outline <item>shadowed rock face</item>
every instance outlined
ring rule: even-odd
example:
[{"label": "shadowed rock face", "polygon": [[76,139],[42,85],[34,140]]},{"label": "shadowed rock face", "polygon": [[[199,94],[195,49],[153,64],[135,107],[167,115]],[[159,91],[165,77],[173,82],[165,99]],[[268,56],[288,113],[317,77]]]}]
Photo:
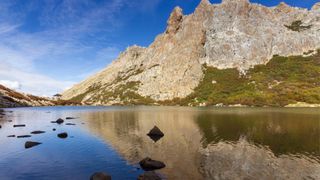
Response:
[{"label": "shadowed rock face", "polygon": [[[293,55],[301,55],[306,52],[320,48],[320,18],[319,3],[310,10],[291,7],[283,3],[275,7],[267,7],[244,0],[225,0],[220,4],[212,4],[207,0],[203,0],[191,15],[183,15],[182,9],[178,7],[174,9],[168,20],[168,26],[165,32],[156,37],[155,41],[147,48],[135,46],[130,47],[117,58],[114,62],[101,72],[91,77],[63,93],[63,99],[76,98],[84,102],[97,105],[101,104],[105,105],[121,103],[125,101],[119,97],[111,97],[111,95],[124,89],[133,91],[137,95],[144,97],[149,97],[155,100],[170,100],[174,98],[183,98],[193,92],[203,77],[202,66],[206,64],[220,69],[237,68],[242,74],[255,65],[267,63],[274,55],[288,56]],[[301,26],[308,27],[298,32],[287,27],[296,21],[302,21]],[[137,83],[132,87],[123,86],[133,82]]]}]

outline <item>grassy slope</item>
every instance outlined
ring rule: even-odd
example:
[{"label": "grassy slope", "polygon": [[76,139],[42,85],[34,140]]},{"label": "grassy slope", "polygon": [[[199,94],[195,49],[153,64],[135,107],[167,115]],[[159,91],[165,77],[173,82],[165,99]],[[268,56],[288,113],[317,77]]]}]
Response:
[{"label": "grassy slope", "polygon": [[[87,102],[90,104],[101,100],[104,104],[113,99],[119,98],[125,104],[152,104],[156,103],[164,105],[193,105],[197,106],[201,103],[208,105],[213,105],[221,103],[225,105],[241,104],[251,106],[283,106],[298,102],[304,102],[314,104],[320,104],[320,51],[318,50],[317,54],[309,57],[296,56],[286,57],[275,56],[265,65],[258,65],[248,71],[245,76],[240,76],[237,69],[228,69],[220,70],[216,68],[204,66],[204,78],[195,89],[193,93],[182,99],[175,99],[168,101],[155,102],[151,98],[143,97],[136,93],[137,87],[141,82],[132,82],[118,86],[113,92],[103,90],[103,87],[89,88],[88,92],[71,99],[75,101],[81,101],[89,93],[95,94]],[[123,79],[118,80],[119,82]]]},{"label": "grassy slope", "polygon": [[[204,67],[205,76],[193,93],[184,99],[176,99],[173,104],[187,105],[190,103],[194,105],[204,102],[208,105],[222,103],[226,105],[239,104],[254,106],[284,106],[288,104],[299,102],[303,102],[316,104],[320,104],[320,51],[316,55],[308,57],[297,56],[285,57],[276,56],[265,65],[259,65],[249,70],[245,76],[239,76],[239,72],[235,69],[229,69],[221,70],[211,67]],[[211,82],[216,81],[216,83]]]}]

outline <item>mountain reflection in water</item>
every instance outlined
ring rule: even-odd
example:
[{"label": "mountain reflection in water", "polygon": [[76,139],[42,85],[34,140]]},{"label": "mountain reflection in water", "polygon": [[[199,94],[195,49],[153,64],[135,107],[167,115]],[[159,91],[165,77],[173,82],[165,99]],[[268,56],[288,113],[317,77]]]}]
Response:
[{"label": "mountain reflection in water", "polygon": [[[81,118],[87,120],[87,127],[89,131],[102,138],[130,163],[135,164],[147,156],[164,162],[167,167],[159,171],[170,179],[268,179],[300,179],[307,178],[320,179],[320,116],[319,109],[284,109],[216,108],[206,108],[202,109],[171,107],[136,107],[134,108],[120,108],[116,110],[108,111],[84,112],[80,114]],[[164,132],[165,136],[156,143],[146,135],[155,124]]]}]

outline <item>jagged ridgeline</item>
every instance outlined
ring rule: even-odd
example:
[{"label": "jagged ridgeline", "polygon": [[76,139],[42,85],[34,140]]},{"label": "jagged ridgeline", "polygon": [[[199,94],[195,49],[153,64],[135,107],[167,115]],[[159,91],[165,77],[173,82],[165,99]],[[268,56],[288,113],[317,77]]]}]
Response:
[{"label": "jagged ridgeline", "polygon": [[320,3],[315,4],[311,10],[291,7],[283,3],[275,7],[267,7],[244,0],[225,0],[220,4],[211,4],[206,0],[202,0],[193,14],[183,15],[182,9],[178,7],[175,8],[168,19],[166,31],[158,36],[150,46],[146,48],[137,46],[130,47],[105,69],[63,93],[62,98],[94,105],[133,104],[196,105],[213,105],[217,104],[232,105],[237,104],[257,106],[283,106],[300,102],[315,104],[320,104],[320,64],[319,60],[320,38]]}]

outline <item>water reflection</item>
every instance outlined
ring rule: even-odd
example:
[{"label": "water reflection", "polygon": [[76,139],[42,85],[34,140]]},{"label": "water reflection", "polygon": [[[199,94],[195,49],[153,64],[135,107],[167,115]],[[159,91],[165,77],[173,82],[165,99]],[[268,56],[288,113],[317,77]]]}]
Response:
[{"label": "water reflection", "polygon": [[[126,159],[129,163],[136,163],[148,156],[154,159],[162,161],[166,164],[166,169],[159,170],[170,179],[201,179],[202,177],[199,171],[200,163],[200,154],[196,153],[199,149],[201,140],[201,136],[196,125],[193,121],[195,114],[193,111],[181,111],[173,109],[160,110],[152,109],[139,109],[131,110],[117,111],[107,112],[99,112],[91,114],[83,114],[88,120],[88,127],[90,131],[95,133],[104,139]],[[146,135],[154,125],[157,125],[165,135],[165,136],[156,143]]]},{"label": "water reflection", "polygon": [[[171,179],[242,179],[246,178],[251,179],[263,178],[268,179],[290,179],[310,178],[319,179],[320,169],[319,165],[320,151],[320,118],[319,109],[202,109],[157,107],[153,108],[139,107],[137,108],[123,108],[111,111],[100,111],[92,113],[83,112],[80,116],[87,120],[88,130],[102,138],[130,163],[136,163],[146,156],[165,162],[168,167],[159,171]],[[165,136],[156,143],[146,135],[155,124],[164,132]]]}]

